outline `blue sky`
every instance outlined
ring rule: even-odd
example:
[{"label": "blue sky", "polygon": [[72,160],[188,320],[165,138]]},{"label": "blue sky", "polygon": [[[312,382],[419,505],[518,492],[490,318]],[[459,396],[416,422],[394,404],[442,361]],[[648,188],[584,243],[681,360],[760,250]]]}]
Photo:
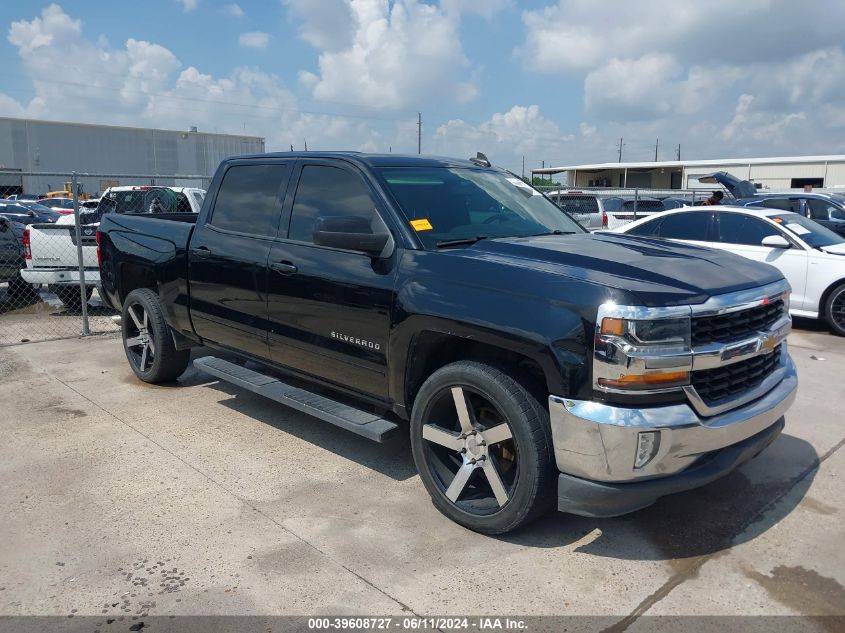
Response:
[{"label": "blue sky", "polygon": [[653,159],[655,138],[660,138],[661,159],[671,159],[679,142],[686,158],[842,152],[845,127],[845,55],[840,45],[845,3],[805,0],[800,21],[788,0],[711,1],[707,4],[652,0],[596,4],[587,0],[285,0],[227,2],[223,0],[74,1],[57,3],[5,0],[0,45],[0,115],[184,129],[188,127],[266,136],[268,149],[300,148],[306,139],[310,148],[416,151],[415,112],[423,112],[423,151],[462,156],[480,150],[504,166],[519,170],[524,155],[527,167],[616,160],[618,138],[624,137],[624,159]]}]

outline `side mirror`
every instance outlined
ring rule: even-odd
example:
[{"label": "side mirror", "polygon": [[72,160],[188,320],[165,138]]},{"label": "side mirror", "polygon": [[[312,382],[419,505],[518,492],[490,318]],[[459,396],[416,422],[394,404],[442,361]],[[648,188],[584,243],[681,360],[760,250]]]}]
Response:
[{"label": "side mirror", "polygon": [[791,248],[791,244],[787,239],[780,235],[770,235],[763,238],[761,245],[765,247],[785,249]]},{"label": "side mirror", "polygon": [[325,216],[317,219],[313,233],[313,241],[317,245],[347,250],[360,251],[373,256],[380,256],[391,237],[386,233],[373,234],[368,220],[358,216]]}]

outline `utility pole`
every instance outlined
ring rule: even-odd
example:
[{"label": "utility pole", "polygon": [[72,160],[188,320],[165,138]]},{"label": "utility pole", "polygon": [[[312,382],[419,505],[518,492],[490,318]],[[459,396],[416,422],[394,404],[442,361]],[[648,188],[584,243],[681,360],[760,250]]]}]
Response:
[{"label": "utility pole", "polygon": [[681,159],[681,146],[682,145],[678,144],[677,149],[677,161],[680,161]]},{"label": "utility pole", "polygon": [[618,162],[621,163],[622,161],[622,154],[623,144],[623,138],[620,138],[618,150]]},{"label": "utility pole", "polygon": [[525,178],[525,158],[523,154],[522,159],[522,175],[523,181]]},{"label": "utility pole", "polygon": [[418,112],[418,120],[417,124],[418,130],[418,154],[421,154],[421,130],[422,128],[421,113]]},{"label": "utility pole", "polygon": [[304,151],[308,152],[307,144],[307,140],[304,139]]},{"label": "utility pole", "polygon": [[658,158],[659,139],[660,138],[656,139],[655,150],[654,161],[657,162]]}]

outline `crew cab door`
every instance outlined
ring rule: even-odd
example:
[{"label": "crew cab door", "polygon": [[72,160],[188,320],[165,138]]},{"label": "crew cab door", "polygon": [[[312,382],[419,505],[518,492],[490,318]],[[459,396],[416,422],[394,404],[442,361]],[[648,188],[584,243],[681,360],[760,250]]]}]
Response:
[{"label": "crew cab door", "polygon": [[270,252],[268,287],[269,348],[273,361],[302,373],[378,398],[387,399],[387,351],[397,265],[396,255],[385,258],[313,244],[313,234],[316,218],[330,216],[353,216],[365,219],[373,233],[388,232],[380,213],[383,209],[376,191],[361,172],[343,161],[303,160],[297,166],[288,191],[280,236]]},{"label": "crew cab door", "polygon": [[282,201],[291,170],[291,162],[279,161],[260,162],[248,160],[232,163],[227,167],[206,218],[192,233],[188,255],[191,302],[191,316],[195,332],[206,341],[247,353],[260,358],[268,358],[266,308],[267,293],[268,257],[278,230]]}]

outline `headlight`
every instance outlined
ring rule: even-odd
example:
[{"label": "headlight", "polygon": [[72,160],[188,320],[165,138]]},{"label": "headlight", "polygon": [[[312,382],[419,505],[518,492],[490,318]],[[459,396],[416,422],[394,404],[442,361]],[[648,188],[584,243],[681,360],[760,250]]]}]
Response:
[{"label": "headlight", "polygon": [[596,331],[594,365],[594,387],[602,391],[617,392],[631,392],[675,390],[689,383],[692,362],[691,351],[691,319],[687,316],[673,316],[661,318],[628,318],[612,316],[600,316],[600,324]]},{"label": "headlight", "polygon": [[631,320],[611,317],[607,317],[602,320],[600,333],[605,336],[615,336],[626,340],[634,345],[662,345],[689,348],[691,335],[690,330],[690,318],[685,318],[646,320]]}]

